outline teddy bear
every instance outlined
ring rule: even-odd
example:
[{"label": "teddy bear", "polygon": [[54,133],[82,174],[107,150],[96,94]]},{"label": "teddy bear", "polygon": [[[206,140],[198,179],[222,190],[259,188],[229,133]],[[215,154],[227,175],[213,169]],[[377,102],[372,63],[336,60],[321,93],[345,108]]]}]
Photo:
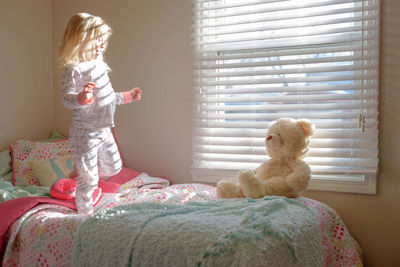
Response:
[{"label": "teddy bear", "polygon": [[270,159],[264,162],[254,170],[243,170],[238,173],[238,177],[239,183],[223,180],[217,183],[217,196],[220,198],[241,198],[246,197],[256,199],[271,195],[289,197],[293,198],[299,196],[309,185],[311,177],[311,170],[309,166],[303,159],[309,148],[309,139],[314,131],[314,126],[309,119],[303,119],[281,118],[271,124],[268,130],[265,141],[266,149]]}]

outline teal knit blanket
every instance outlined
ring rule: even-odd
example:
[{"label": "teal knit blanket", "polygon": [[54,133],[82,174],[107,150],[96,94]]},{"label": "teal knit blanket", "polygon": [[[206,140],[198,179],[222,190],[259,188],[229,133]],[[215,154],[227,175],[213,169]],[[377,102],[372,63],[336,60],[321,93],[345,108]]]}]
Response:
[{"label": "teal knit blanket", "polygon": [[74,266],[275,266],[323,266],[323,250],[318,222],[309,208],[297,200],[278,197],[266,197],[258,200],[244,199],[219,199],[207,202],[191,202],[184,204],[139,203],[132,205],[120,206],[99,212],[82,224],[75,235],[73,258]]}]

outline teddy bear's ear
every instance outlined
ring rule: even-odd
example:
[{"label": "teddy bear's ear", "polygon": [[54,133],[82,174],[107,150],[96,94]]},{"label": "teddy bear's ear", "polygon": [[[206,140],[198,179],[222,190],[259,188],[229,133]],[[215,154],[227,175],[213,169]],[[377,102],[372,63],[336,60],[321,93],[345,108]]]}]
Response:
[{"label": "teddy bear's ear", "polygon": [[306,136],[311,136],[313,134],[314,130],[314,126],[311,122],[310,120],[306,119],[298,119],[297,122],[303,131]]}]

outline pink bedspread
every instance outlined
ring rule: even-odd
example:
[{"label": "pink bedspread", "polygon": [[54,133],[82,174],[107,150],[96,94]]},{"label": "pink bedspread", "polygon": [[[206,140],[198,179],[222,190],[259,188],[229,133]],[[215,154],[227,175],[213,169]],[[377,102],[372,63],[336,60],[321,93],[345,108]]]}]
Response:
[{"label": "pink bedspread", "polygon": [[68,207],[72,209],[77,209],[74,203],[70,201],[66,201],[44,197],[22,197],[7,201],[4,203],[0,204],[0,213],[2,217],[0,221],[0,250],[1,252],[4,240],[4,236],[13,223],[20,217],[27,212],[38,205],[47,203],[50,204],[55,204]]},{"label": "pink bedspread", "polygon": [[[4,237],[6,244],[2,266],[24,266],[28,265],[47,266],[72,266],[73,237],[80,225],[89,217],[85,215],[80,215],[67,206],[60,206],[57,202],[38,205],[23,214],[9,229]],[[144,173],[121,185],[119,193],[105,193],[94,211],[99,211],[120,205],[129,205],[142,202],[153,202],[177,204],[182,204],[193,201],[208,201],[216,198],[216,192],[215,187],[202,184],[179,184],[170,186],[166,179],[151,177]],[[362,260],[359,247],[347,230],[343,222],[334,210],[317,201],[305,198],[297,199],[308,206],[313,212],[320,225],[320,232],[324,250],[324,266],[362,266]]]}]

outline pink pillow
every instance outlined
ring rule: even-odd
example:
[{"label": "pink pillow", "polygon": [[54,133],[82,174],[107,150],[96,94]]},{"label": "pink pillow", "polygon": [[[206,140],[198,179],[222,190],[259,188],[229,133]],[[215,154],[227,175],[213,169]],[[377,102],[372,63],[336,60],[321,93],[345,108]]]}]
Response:
[{"label": "pink pillow", "polygon": [[12,160],[13,182],[13,186],[25,187],[31,185],[40,185],[38,178],[34,175],[33,171],[28,164],[29,161],[34,160],[47,160],[58,157],[70,157],[70,152],[69,143],[68,139],[63,139],[53,142],[44,142],[24,140],[19,140],[15,142],[10,145],[10,149]]},{"label": "pink pillow", "polygon": [[64,200],[75,198],[76,193],[76,189],[78,181],[77,179],[65,178],[58,180],[50,187],[50,193],[53,198]]},{"label": "pink pillow", "polygon": [[[57,199],[64,200],[72,201],[75,199],[78,180],[73,178],[62,178],[64,179],[57,180],[50,188],[50,193],[52,197]],[[101,196],[102,190],[101,188],[96,188],[93,193],[92,197],[93,201],[93,204],[96,205],[99,201]]]}]

